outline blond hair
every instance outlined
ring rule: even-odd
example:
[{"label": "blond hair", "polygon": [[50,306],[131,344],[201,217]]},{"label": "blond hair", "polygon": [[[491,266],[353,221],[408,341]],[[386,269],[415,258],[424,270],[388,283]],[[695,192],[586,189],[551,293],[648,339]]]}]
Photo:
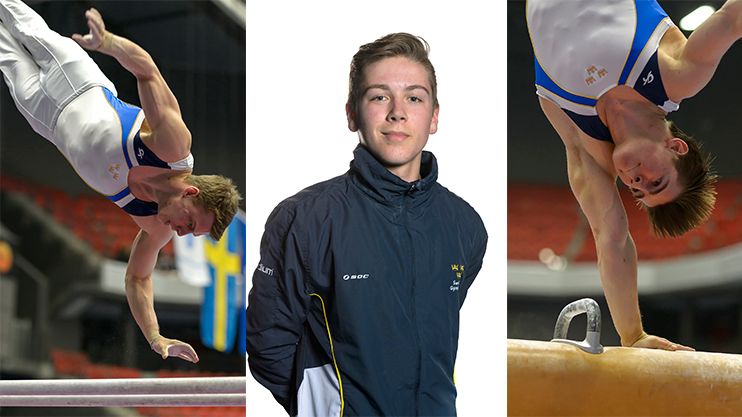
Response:
[{"label": "blond hair", "polygon": [[189,175],[184,181],[188,184],[197,187],[199,191],[198,195],[195,197],[198,204],[214,214],[215,218],[209,234],[211,238],[217,241],[219,240],[237,212],[239,202],[241,197],[231,179],[217,175]]}]

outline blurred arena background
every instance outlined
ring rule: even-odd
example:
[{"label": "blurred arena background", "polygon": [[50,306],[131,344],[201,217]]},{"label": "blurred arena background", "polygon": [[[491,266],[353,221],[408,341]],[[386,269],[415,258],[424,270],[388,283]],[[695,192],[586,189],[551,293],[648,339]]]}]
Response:
[{"label": "blurred arena background", "polygon": [[[540,110],[534,87],[533,56],[525,19],[525,1],[509,1],[507,19],[508,91],[507,95],[508,243],[508,338],[551,340],[557,316],[564,305],[579,298],[592,297],[600,303],[603,319],[602,344],[610,346],[620,345],[600,285],[592,236],[567,183],[565,150],[561,141]],[[714,165],[720,177],[716,208],[711,221],[679,239],[658,239],[651,235],[646,217],[632,202],[629,193],[623,195],[639,257],[639,294],[644,326],[647,331],[693,347],[698,350],[742,353],[742,179],[740,131],[742,110],[734,98],[742,88],[742,45],[738,41],[723,59],[712,81],[700,94],[681,103],[680,109],[668,116],[683,130],[699,139],[716,158]],[[677,26],[682,17],[705,3],[720,9],[723,1],[659,1]],[[569,338],[583,340],[586,320],[583,315],[574,319]]]},{"label": "blurred arena background", "polygon": [[[202,288],[183,283],[176,278],[172,242],[162,251],[154,277],[156,308],[163,335],[191,343],[202,360],[196,365],[176,359],[162,361],[149,347],[132,318],[123,291],[125,264],[131,242],[139,229],[124,212],[88,188],[53,145],[34,133],[17,111],[4,82],[0,84],[0,379],[75,377],[92,378],[245,375],[245,357],[236,348],[226,354],[204,346],[199,333]],[[91,6],[101,11],[108,29],[138,43],[151,54],[179,101],[184,120],[192,133],[196,174],[216,173],[231,177],[245,196],[245,0],[216,0],[208,1],[27,1],[61,35],[88,33],[83,14]],[[190,416],[198,415],[243,416],[246,409],[237,407],[203,411],[198,409],[152,409],[107,411],[102,409],[44,410],[45,415],[141,415]],[[135,78],[107,55],[89,53],[114,83],[122,100],[139,106]],[[0,415],[38,415],[42,412],[0,407]],[[242,8],[241,19],[233,8]]]}]

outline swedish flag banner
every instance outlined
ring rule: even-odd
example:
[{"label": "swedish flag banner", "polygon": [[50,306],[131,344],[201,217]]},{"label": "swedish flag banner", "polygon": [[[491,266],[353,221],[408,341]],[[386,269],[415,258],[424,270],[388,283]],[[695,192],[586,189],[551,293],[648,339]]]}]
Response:
[{"label": "swedish flag banner", "polygon": [[201,314],[201,335],[204,345],[223,352],[231,352],[240,326],[241,316],[246,308],[245,291],[245,220],[243,212],[239,212],[230,224],[221,239],[217,242],[207,237],[204,241],[204,250],[207,266],[211,279],[211,284],[205,287]]}]

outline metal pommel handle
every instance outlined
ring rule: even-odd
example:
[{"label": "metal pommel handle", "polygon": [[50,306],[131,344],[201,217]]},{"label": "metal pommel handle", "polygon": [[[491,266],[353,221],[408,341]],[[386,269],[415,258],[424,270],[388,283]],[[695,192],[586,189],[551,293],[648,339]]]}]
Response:
[{"label": "metal pommel handle", "polygon": [[[564,307],[558,317],[555,328],[553,342],[572,344],[589,353],[598,354],[603,352],[603,347],[600,343],[601,318],[600,309],[596,301],[589,298],[584,298],[573,302]],[[570,323],[573,317],[584,312],[587,316],[587,326],[586,337],[584,341],[577,341],[566,339]]]}]

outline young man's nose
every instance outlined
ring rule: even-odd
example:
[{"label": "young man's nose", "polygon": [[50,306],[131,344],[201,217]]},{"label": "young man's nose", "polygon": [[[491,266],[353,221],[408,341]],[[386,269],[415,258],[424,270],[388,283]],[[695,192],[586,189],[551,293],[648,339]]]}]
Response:
[{"label": "young man's nose", "polygon": [[402,101],[399,99],[391,99],[391,107],[388,116],[388,121],[402,121],[406,120],[406,113]]}]

